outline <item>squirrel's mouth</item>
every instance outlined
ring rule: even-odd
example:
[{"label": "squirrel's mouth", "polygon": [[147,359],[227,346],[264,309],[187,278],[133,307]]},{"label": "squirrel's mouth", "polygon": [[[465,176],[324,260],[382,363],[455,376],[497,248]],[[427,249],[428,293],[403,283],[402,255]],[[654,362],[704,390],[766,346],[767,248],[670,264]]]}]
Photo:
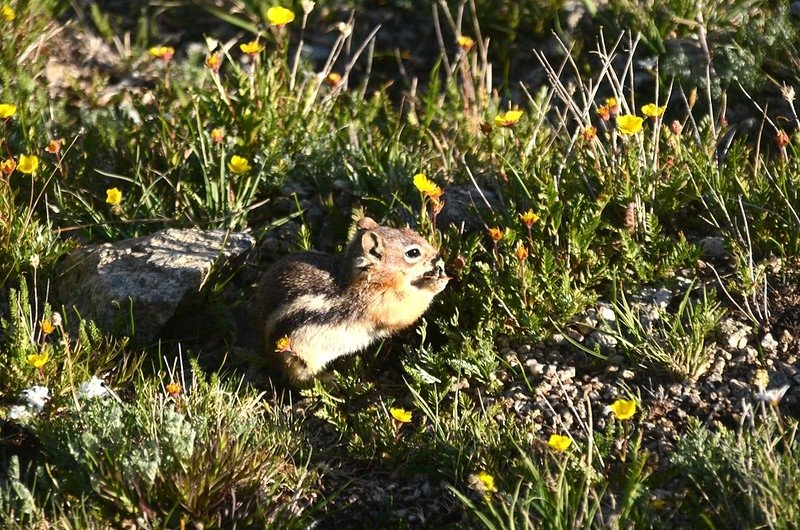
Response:
[{"label": "squirrel's mouth", "polygon": [[444,265],[443,260],[439,259],[431,265],[434,267],[420,276],[416,280],[412,281],[412,285],[419,288],[435,289],[438,292],[442,290],[451,278],[445,274]]}]

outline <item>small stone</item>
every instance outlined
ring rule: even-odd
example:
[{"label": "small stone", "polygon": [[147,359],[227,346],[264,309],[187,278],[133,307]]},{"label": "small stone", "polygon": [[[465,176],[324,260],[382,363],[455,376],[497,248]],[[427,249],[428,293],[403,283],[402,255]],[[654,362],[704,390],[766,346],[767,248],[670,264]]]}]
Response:
[{"label": "small stone", "polygon": [[771,333],[766,333],[761,341],[761,347],[767,352],[772,353],[776,352],[779,344],[777,340],[776,341]]},{"label": "small stone", "polygon": [[725,252],[725,248],[724,239],[721,237],[704,237],[698,241],[699,244],[703,249],[706,255],[713,258],[718,258],[724,256]]},{"label": "small stone", "polygon": [[635,373],[631,370],[626,369],[621,372],[621,377],[626,380],[629,380],[634,378],[635,377]]},{"label": "small stone", "polygon": [[567,328],[566,332],[572,340],[579,343],[583,342],[584,338],[584,336],[581,332],[576,329],[571,328]]},{"label": "small stone", "polygon": [[605,303],[599,303],[597,309],[597,314],[599,318],[603,321],[608,322],[612,322],[616,321],[616,314],[611,304]]},{"label": "small stone", "polygon": [[525,366],[528,373],[534,376],[539,376],[543,374],[544,365],[540,363],[534,359],[529,359],[525,362]]},{"label": "small stone", "polygon": [[562,381],[566,381],[570,380],[574,378],[576,374],[576,370],[575,367],[568,367],[560,372],[560,377]]}]

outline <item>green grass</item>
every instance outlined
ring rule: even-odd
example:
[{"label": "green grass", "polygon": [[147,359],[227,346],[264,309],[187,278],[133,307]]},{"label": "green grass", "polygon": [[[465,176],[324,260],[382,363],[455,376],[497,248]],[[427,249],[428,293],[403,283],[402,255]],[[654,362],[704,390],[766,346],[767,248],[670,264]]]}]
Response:
[{"label": "green grass", "polygon": [[[568,327],[600,299],[613,304],[617,353],[641,375],[681,382],[700,380],[713,357],[711,338],[724,314],[767,326],[764,292],[776,259],[788,264],[800,251],[800,174],[793,102],[785,89],[755,135],[729,143],[719,114],[725,103],[748,107],[759,121],[765,98],[797,83],[797,36],[786,8],[766,2],[657,2],[647,16],[633,2],[585,3],[587,27],[568,30],[561,2],[400,2],[382,9],[405,22],[416,40],[429,30],[434,49],[386,49],[364,2],[320,3],[304,18],[300,2],[292,6],[298,18],[284,29],[269,27],[263,2],[150,2],[138,8],[72,13],[73,3],[8,0],[15,20],[0,19],[0,103],[15,104],[16,113],[0,122],[0,162],[36,154],[38,169],[0,172],[0,526],[9,528],[230,527],[306,527],[316,521],[334,521],[348,488],[384,471],[398,481],[443,483],[466,528],[668,528],[673,519],[706,528],[796,528],[798,492],[784,480],[797,474],[796,420],[772,408],[749,414],[739,427],[685,425],[673,459],[647,450],[657,409],[642,387],[627,388],[638,404],[632,420],[598,415],[611,401],[565,396],[563,406],[592,412],[561,430],[540,402],[536,413],[516,413],[506,400],[516,392],[537,403],[537,384],[507,350],[533,345]],[[175,226],[251,230],[261,244],[287,226],[293,248],[342,247],[353,222],[364,213],[392,226],[411,225],[440,245],[453,281],[414,330],[335,368],[331,379],[297,395],[250,387],[236,363],[201,367],[197,343],[180,345],[181,360],[168,348],[142,350],[63,309],[57,297],[58,260],[79,244],[115,241]],[[433,205],[412,183],[418,172],[448,191],[479,187],[496,199],[487,208],[480,199],[462,215],[473,230],[436,226]],[[643,286],[673,285],[676,274],[696,282],[646,328],[632,297]],[[79,72],[62,87],[47,87],[48,58],[55,55],[82,68],[90,41],[65,37],[89,34],[113,68]],[[626,136],[597,112],[614,96],[621,114],[641,115],[646,102],[667,106],[663,118],[645,118],[641,130]],[[669,51],[676,38],[699,39],[712,50],[713,75]],[[246,299],[254,288],[235,276],[228,285],[207,285],[205,294],[217,300],[224,289]],[[704,254],[698,240],[707,235],[723,237],[729,254],[722,260]],[[78,390],[94,376],[102,378],[112,394],[90,400]],[[50,399],[39,411],[20,394],[35,385],[48,387]],[[613,368],[604,354],[579,345],[598,374]],[[511,107],[525,111],[516,125],[501,127],[494,118]],[[249,59],[238,48],[258,33],[265,50]],[[547,444],[552,431],[572,438],[571,448],[560,453]],[[164,43],[177,49],[170,61],[152,58],[147,49]],[[213,51],[223,60],[218,74],[204,63]],[[479,41],[468,51],[455,44],[462,33]],[[413,413],[407,424],[391,417],[395,407]],[[302,185],[310,194],[291,197],[285,186]],[[123,193],[119,205],[105,202],[112,187]],[[229,163],[236,154],[250,166],[241,172]],[[791,133],[787,146],[773,143],[782,129]],[[386,506],[387,524],[406,524]],[[530,85],[526,72],[538,69],[541,81]],[[59,151],[45,150],[54,139],[64,139]],[[639,59],[658,55],[657,69]]]}]

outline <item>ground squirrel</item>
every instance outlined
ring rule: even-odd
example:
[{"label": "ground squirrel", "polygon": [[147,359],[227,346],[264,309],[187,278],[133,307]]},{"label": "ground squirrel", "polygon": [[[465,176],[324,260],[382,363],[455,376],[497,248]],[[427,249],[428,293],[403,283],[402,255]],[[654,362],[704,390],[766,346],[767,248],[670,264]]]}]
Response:
[{"label": "ground squirrel", "polygon": [[364,217],[357,224],[357,232],[342,254],[333,255],[316,252],[307,252],[285,256],[274,263],[264,274],[259,284],[256,305],[256,316],[263,354],[294,383],[309,382],[333,359],[362,350],[375,341],[411,325],[425,312],[435,295],[442,292],[448,281],[439,252],[416,231],[379,226],[372,218]]}]

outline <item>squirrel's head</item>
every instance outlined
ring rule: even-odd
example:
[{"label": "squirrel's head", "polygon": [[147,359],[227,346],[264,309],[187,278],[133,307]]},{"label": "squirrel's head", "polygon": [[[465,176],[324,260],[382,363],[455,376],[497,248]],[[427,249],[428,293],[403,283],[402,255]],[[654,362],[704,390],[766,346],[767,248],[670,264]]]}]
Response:
[{"label": "squirrel's head", "polygon": [[391,284],[399,288],[416,289],[429,292],[432,297],[444,289],[450,278],[445,274],[443,261],[435,248],[417,232],[407,229],[397,229],[380,226],[371,218],[365,217],[357,222],[357,233],[348,245],[347,252],[357,276],[368,274],[371,282]]}]

